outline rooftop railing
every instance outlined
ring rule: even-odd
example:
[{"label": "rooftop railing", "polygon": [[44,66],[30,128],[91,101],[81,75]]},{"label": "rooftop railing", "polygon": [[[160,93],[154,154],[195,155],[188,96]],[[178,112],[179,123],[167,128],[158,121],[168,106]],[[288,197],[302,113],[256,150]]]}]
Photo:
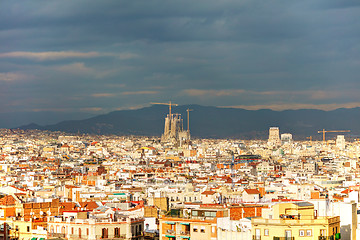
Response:
[{"label": "rooftop railing", "polygon": [[115,220],[114,220],[110,218],[90,218],[82,219],[71,217],[50,217],[50,222],[67,223],[86,223],[90,224],[97,223],[107,223],[126,222],[135,222],[144,220],[144,218],[125,218],[127,217],[118,218]]},{"label": "rooftop railing", "polygon": [[294,237],[275,237],[274,235],[273,240],[293,240],[296,238]]}]

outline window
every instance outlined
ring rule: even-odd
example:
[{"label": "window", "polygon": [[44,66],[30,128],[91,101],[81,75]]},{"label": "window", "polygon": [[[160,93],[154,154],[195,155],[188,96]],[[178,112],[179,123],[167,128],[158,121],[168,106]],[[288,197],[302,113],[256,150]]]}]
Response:
[{"label": "window", "polygon": [[216,212],[206,212],[204,213],[205,217],[216,217]]},{"label": "window", "polygon": [[260,233],[261,229],[255,229],[255,240],[260,240],[261,238],[261,231]]},{"label": "window", "polygon": [[30,232],[30,226],[27,226],[27,232]]},{"label": "window", "polygon": [[291,240],[291,239],[292,235],[291,237],[292,233],[291,230],[285,230],[285,240]]},{"label": "window", "polygon": [[310,229],[311,230],[306,230],[306,236],[312,236],[312,230]]},{"label": "window", "polygon": [[267,236],[269,235],[269,229],[264,229],[264,235]]},{"label": "window", "polygon": [[305,236],[305,231],[303,230],[299,230],[299,236],[301,237]]},{"label": "window", "polygon": [[212,226],[212,233],[215,233],[215,228],[216,227]]},{"label": "window", "polygon": [[198,211],[192,211],[192,216],[198,216]]},{"label": "window", "polygon": [[193,232],[198,232],[198,231],[197,227],[194,227],[193,230]]},{"label": "window", "polygon": [[115,237],[119,237],[120,233],[119,235],[119,228],[115,228],[114,231],[114,235]]},{"label": "window", "polygon": [[203,225],[201,228],[201,233],[205,233],[205,227]]},{"label": "window", "polygon": [[101,238],[108,238],[108,229],[106,228],[102,228],[102,234]]},{"label": "window", "polygon": [[86,234],[89,235],[89,228],[86,229]]}]

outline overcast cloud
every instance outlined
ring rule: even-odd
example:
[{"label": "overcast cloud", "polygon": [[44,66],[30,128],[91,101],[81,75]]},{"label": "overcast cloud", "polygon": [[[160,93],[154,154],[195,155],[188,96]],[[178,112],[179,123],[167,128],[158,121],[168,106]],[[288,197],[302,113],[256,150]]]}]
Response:
[{"label": "overcast cloud", "polygon": [[40,1],[1,0],[0,8],[0,112],[60,111],[71,113],[85,112],[89,114],[98,114],[120,109],[148,106],[150,102],[172,101],[181,104],[197,104],[219,106],[230,106],[248,108],[296,109],[300,106],[327,110],[336,107],[360,107],[360,80],[360,1],[318,0],[291,1],[225,0],[199,0],[195,1],[143,0],[130,1],[112,0],[103,1],[87,0]]}]

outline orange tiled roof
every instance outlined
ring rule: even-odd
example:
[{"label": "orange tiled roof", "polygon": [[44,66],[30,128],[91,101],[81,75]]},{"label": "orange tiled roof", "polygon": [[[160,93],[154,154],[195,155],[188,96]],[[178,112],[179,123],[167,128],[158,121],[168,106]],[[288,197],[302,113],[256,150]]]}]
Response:
[{"label": "orange tiled roof", "polygon": [[247,206],[245,207],[231,207],[230,210],[230,219],[233,220],[239,220],[243,218],[250,217],[257,217],[262,215],[262,209],[268,207],[262,206]]},{"label": "orange tiled roof", "polygon": [[248,194],[262,194],[256,189],[245,189],[244,191]]},{"label": "orange tiled roof", "polygon": [[91,211],[99,207],[96,203],[97,202],[92,201],[89,201],[85,202],[79,202],[80,207],[85,209],[86,207],[86,210],[91,210]]},{"label": "orange tiled roof", "polygon": [[77,208],[76,204],[73,202],[64,202],[60,203],[60,211],[61,213],[65,211],[69,211],[76,210]]},{"label": "orange tiled roof", "polygon": [[216,193],[215,191],[205,191],[200,194],[207,195],[212,195]]},{"label": "orange tiled roof", "polygon": [[0,199],[0,205],[6,206],[15,205],[16,203],[16,201],[14,197],[10,195],[8,195]]},{"label": "orange tiled roof", "polygon": [[353,191],[351,190],[349,190],[348,188],[344,190],[340,193],[347,194],[348,194]]}]

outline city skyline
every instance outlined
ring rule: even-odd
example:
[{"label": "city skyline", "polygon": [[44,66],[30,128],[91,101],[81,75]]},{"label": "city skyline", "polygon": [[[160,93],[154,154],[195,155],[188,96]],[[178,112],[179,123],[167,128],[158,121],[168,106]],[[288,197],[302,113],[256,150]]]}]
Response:
[{"label": "city skyline", "polygon": [[263,240],[286,239],[351,240],[360,239],[360,125],[356,122],[360,117],[359,77],[360,73],[360,1],[321,0],[317,1],[201,0],[196,1],[138,0],[134,1],[118,0],[55,0],[39,1],[2,0],[0,7],[0,238],[15,240],[76,239],[173,240],[180,239],[203,240],[220,240],[247,239]]},{"label": "city skyline", "polygon": [[342,134],[334,141],[293,141],[290,133],[279,135],[279,128],[272,126],[264,136],[269,140],[211,139],[194,139],[184,142],[154,137],[78,134],[35,130],[0,129],[0,193],[0,223],[3,227],[0,232],[4,239],[25,240],[65,239],[73,240],[80,239],[172,240],[179,239],[211,240],[256,239],[331,239],[356,240],[359,235],[359,214],[360,190],[359,165],[360,141],[347,141]]},{"label": "city skyline", "polygon": [[359,3],[355,1],[342,2],[334,1],[271,2],[249,1],[183,1],[179,2],[157,1],[46,1],[19,2],[5,0],[0,11],[0,115],[18,114],[25,118],[34,113],[51,113],[66,119],[78,119],[122,109],[133,109],[149,106],[152,101],[166,102],[170,100],[180,104],[194,104],[251,109],[269,108],[275,110],[310,108],[329,110],[344,107],[360,107],[358,76],[360,72],[359,63]]}]

